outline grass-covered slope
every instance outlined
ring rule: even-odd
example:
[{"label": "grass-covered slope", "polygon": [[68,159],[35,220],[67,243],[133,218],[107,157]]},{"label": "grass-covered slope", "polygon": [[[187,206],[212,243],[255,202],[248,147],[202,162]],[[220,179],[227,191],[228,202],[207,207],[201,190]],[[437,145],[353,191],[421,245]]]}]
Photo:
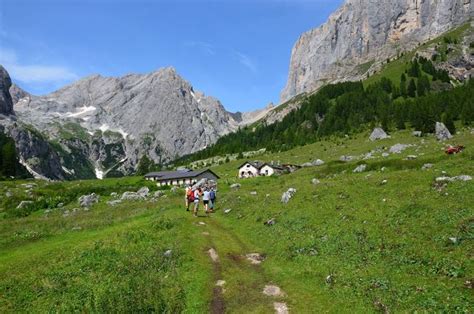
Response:
[{"label": "grass-covered slope", "polygon": [[[34,182],[38,186],[26,187],[33,182],[0,182],[1,197],[9,192],[16,201],[37,195],[49,198],[62,197],[63,207],[52,206],[49,210],[36,208],[27,217],[13,217],[11,207],[2,209],[3,215],[0,221],[0,312],[84,311],[89,312],[187,312],[272,313],[275,301],[286,303],[292,313],[347,312],[469,312],[472,307],[474,190],[474,181],[434,182],[438,176],[474,175],[474,138],[472,131],[458,126],[460,132],[449,143],[466,145],[466,150],[458,155],[448,156],[443,153],[444,144],[429,136],[421,138],[412,137],[409,131],[393,132],[390,139],[370,143],[364,133],[345,138],[335,138],[280,153],[263,155],[260,159],[300,164],[319,158],[326,162],[323,166],[303,169],[288,175],[241,180],[236,179],[237,167],[243,160],[228,163],[212,169],[220,175],[217,212],[210,218],[194,218],[182,208],[184,192],[165,191],[166,196],[154,201],[126,201],[114,206],[107,204],[113,197],[110,193],[137,189],[148,184],[140,178],[130,178],[58,183]],[[100,194],[100,201],[88,210],[78,209],[77,196],[92,192]],[[275,284],[285,292],[283,296],[271,297],[262,294],[265,285]],[[395,143],[414,144],[402,153],[381,157]],[[252,265],[244,256],[249,253],[260,253],[267,258],[259,265]],[[281,196],[289,187],[298,190],[288,204],[280,203]],[[345,163],[338,161],[341,155],[354,155],[355,161]],[[210,247],[216,250],[218,258],[214,263],[207,254]],[[352,172],[361,163],[368,164],[364,173]],[[272,217],[276,221],[272,227],[263,224]],[[231,189],[229,185],[236,182],[242,185],[240,189]],[[434,165],[431,169],[421,170],[426,162]],[[224,280],[223,289],[215,285],[218,280]],[[405,160],[408,155],[417,155],[416,160]],[[371,151],[373,158],[362,160]],[[315,178],[321,181],[315,185],[311,181]]]}]

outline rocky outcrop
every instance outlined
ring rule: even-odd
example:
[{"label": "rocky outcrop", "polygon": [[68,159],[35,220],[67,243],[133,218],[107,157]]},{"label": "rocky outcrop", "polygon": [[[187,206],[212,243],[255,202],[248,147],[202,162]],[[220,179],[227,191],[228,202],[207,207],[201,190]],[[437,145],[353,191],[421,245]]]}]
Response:
[{"label": "rocky outcrop", "polygon": [[375,0],[347,0],[335,13],[331,15],[326,23],[319,27],[302,34],[292,50],[289,72],[288,82],[281,94],[282,103],[301,93],[313,91],[328,82],[334,82],[348,80],[356,80],[362,78],[376,62],[392,56],[403,50],[412,49],[419,43],[439,35],[453,27],[465,22],[474,15],[474,7],[471,0],[441,0],[437,1],[407,0],[380,1]]},{"label": "rocky outcrop", "polygon": [[10,77],[8,73],[3,66],[0,65],[0,114],[7,116],[9,115],[13,115],[14,114],[13,109],[13,103],[12,98],[9,92],[9,90],[12,84]]}]

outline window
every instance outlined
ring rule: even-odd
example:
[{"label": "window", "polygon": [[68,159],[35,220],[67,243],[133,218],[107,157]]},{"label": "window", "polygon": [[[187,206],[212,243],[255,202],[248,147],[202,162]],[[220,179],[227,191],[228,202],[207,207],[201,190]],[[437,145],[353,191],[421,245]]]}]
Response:
[{"label": "window", "polygon": [[243,170],[241,173],[241,177],[244,177],[245,173]]},{"label": "window", "polygon": [[269,172],[268,168],[266,171],[265,169],[265,173],[268,177]]}]

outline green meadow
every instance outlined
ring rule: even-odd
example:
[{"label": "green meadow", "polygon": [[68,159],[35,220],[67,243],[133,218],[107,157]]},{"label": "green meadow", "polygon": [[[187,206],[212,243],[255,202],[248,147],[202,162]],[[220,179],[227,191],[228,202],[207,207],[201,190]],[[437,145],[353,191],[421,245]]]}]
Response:
[{"label": "green meadow", "polygon": [[[147,185],[153,194],[159,188],[139,177],[70,182],[6,181],[0,183],[0,311],[4,313],[17,312],[66,312],[273,313],[275,302],[285,303],[291,313],[443,312],[472,312],[474,207],[474,181],[435,182],[440,176],[474,175],[474,136],[471,129],[459,129],[459,133],[446,143],[438,142],[433,136],[413,137],[409,131],[393,132],[390,139],[372,142],[368,140],[368,132],[323,141],[284,152],[257,156],[259,160],[298,164],[320,159],[326,161],[323,166],[304,168],[290,174],[241,180],[237,178],[237,167],[245,160],[236,160],[211,168],[219,174],[217,211],[210,217],[193,218],[184,208],[184,191],[163,190],[165,196],[139,201],[124,201],[113,206],[106,203],[118,198],[110,194],[134,191]],[[101,200],[86,210],[79,207],[78,196],[97,193]],[[465,145],[466,149],[458,155],[447,156],[443,150],[448,143]],[[413,144],[400,154],[381,155],[396,143]],[[283,291],[278,296],[268,296],[262,293],[266,285],[276,285]],[[290,188],[298,190],[287,204],[281,203],[281,195]],[[245,256],[250,253],[259,253],[265,260],[253,265]],[[22,200],[35,201],[24,209],[15,209]],[[352,172],[359,164],[367,164],[366,172]],[[341,155],[355,156],[352,162],[340,162]],[[215,262],[209,257],[208,249],[214,249],[218,257]],[[230,188],[233,183],[241,183],[241,188]],[[421,170],[426,163],[432,164],[432,168]],[[274,225],[263,224],[272,218]],[[371,151],[373,158],[363,159]],[[406,159],[414,154],[417,159]]]}]

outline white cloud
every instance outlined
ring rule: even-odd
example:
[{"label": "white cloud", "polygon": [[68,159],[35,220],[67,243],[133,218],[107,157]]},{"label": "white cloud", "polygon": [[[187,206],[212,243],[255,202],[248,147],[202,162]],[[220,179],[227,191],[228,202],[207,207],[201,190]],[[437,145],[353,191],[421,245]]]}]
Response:
[{"label": "white cloud", "polygon": [[258,71],[256,62],[253,60],[247,55],[237,51],[236,50],[235,54],[240,64],[241,64],[250,70],[251,72],[256,73]]},{"label": "white cloud", "polygon": [[203,52],[208,55],[212,56],[216,55],[215,47],[211,44],[207,42],[199,41],[188,41],[183,44],[187,47],[194,48],[195,48],[202,51]]},{"label": "white cloud", "polygon": [[8,71],[12,78],[25,83],[57,83],[77,79],[79,76],[67,67],[55,65],[31,65],[19,63],[16,53],[12,50],[0,48],[0,62]]}]

